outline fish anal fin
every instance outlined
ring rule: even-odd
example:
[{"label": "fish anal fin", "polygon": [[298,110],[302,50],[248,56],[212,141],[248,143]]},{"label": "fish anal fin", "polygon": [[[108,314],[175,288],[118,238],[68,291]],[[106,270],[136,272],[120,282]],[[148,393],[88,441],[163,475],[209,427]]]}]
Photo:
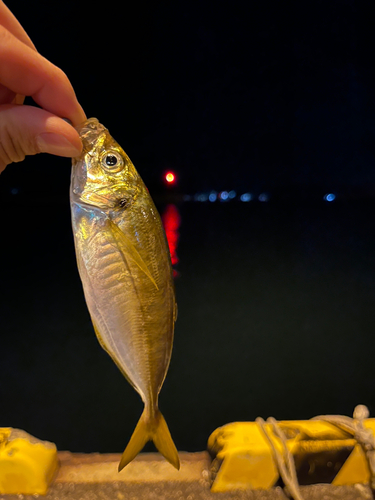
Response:
[{"label": "fish anal fin", "polygon": [[148,441],[153,441],[159,452],[179,471],[180,463],[177,450],[171,437],[169,429],[163,416],[159,410],[156,410],[155,414],[151,419],[145,409],[140,418],[128,444],[123,454],[118,468],[119,472],[134,459],[136,455],[140,452]]},{"label": "fish anal fin", "polygon": [[104,342],[94,321],[92,319],[92,322],[94,329],[96,335],[101,347],[110,355],[111,355]]},{"label": "fish anal fin", "polygon": [[97,327],[94,321],[92,319],[92,322],[95,332],[96,335],[100,345],[107,353],[119,369],[123,375],[132,387],[137,391],[139,391],[138,390],[134,383],[121,365],[116,358],[107,347],[103,340],[102,336],[101,336]]},{"label": "fish anal fin", "polygon": [[159,289],[146,264],[141,256],[135,247],[130,240],[121,230],[115,223],[108,219],[107,223],[109,226],[111,232],[114,237],[124,259],[131,258],[135,263],[141,270],[150,280],[159,291]]}]

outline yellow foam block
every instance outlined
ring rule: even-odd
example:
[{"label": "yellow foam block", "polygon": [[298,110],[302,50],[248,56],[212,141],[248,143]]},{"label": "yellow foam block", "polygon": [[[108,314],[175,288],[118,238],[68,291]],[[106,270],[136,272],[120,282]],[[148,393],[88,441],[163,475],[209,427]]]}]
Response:
[{"label": "yellow foam block", "polygon": [[[301,484],[312,484],[318,482],[331,482],[336,485],[351,484],[369,481],[369,472],[367,462],[361,447],[357,443],[350,434],[324,421],[315,420],[305,421],[282,421],[277,424],[282,430],[287,439],[286,444],[294,459],[298,478]],[[216,473],[212,486],[212,491],[218,492],[239,489],[268,489],[275,485],[279,476],[270,444],[257,422],[235,422],[216,429],[211,435],[208,442],[208,449],[214,458],[213,469]],[[265,423],[266,429],[273,437],[273,442],[277,450],[282,454],[282,445],[279,439],[272,434],[271,424]],[[375,419],[366,419],[363,424],[375,434]]]},{"label": "yellow foam block", "polygon": [[[333,484],[338,485],[348,485],[358,483],[368,483],[370,480],[370,473],[365,454],[361,446],[357,444],[354,449],[333,481]],[[370,429],[375,436],[375,419],[368,419],[364,421],[364,427]]]},{"label": "yellow foam block", "polygon": [[21,430],[9,428],[0,428],[0,494],[23,494],[27,495],[38,494],[46,494],[49,486],[55,475],[59,467],[56,446],[52,443],[39,440]]}]

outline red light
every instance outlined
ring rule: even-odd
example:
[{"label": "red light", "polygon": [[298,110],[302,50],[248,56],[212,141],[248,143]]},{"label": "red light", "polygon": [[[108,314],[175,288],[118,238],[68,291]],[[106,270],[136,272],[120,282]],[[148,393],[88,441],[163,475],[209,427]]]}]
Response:
[{"label": "red light", "polygon": [[165,176],[165,180],[169,183],[171,183],[175,182],[175,175],[171,172],[167,172]]},{"label": "red light", "polygon": [[177,207],[173,204],[168,204],[162,216],[162,219],[168,243],[170,252],[172,265],[176,265],[179,261],[177,254],[177,249],[179,237],[179,228],[181,221],[180,214]]}]

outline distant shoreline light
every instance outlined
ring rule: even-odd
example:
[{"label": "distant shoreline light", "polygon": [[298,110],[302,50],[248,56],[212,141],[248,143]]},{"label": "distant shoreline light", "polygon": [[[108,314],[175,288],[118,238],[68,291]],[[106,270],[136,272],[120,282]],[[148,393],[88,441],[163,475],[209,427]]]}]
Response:
[{"label": "distant shoreline light", "polygon": [[323,198],[324,200],[330,202],[334,201],[336,199],[336,195],[333,193],[328,193],[323,196]]},{"label": "distant shoreline light", "polygon": [[[233,200],[237,200],[243,202],[257,201],[262,203],[269,202],[272,197],[268,192],[262,192],[259,194],[250,192],[238,193],[234,190],[228,190],[218,191],[213,190],[206,192],[198,192],[193,195],[184,195],[183,197],[184,201],[192,200],[198,202],[209,202],[213,203],[218,201],[221,202],[229,202]],[[316,193],[316,196],[308,196],[304,199],[311,200],[317,198],[325,202],[329,202],[330,203],[337,200],[337,194],[330,192],[323,195]],[[287,196],[278,198],[276,196],[276,201],[280,201],[281,203],[288,200]],[[291,200],[301,201],[300,197],[290,195]],[[173,176],[173,183],[175,179]]]},{"label": "distant shoreline light", "polygon": [[247,192],[248,193],[245,193],[240,196],[240,200],[243,202],[248,202],[252,200],[252,194]]}]

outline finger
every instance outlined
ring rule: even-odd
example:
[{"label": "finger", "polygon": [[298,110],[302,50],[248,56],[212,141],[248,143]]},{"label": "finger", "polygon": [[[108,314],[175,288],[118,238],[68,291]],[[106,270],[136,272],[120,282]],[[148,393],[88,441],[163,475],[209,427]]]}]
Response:
[{"label": "finger", "polygon": [[16,93],[12,91],[0,83],[0,104],[3,103],[8,103],[12,102],[15,97]]},{"label": "finger", "polygon": [[24,44],[0,25],[0,83],[17,94],[32,96],[36,103],[46,110],[58,116],[68,118],[75,125],[82,123],[86,118],[84,111],[78,102],[71,84],[65,73],[34,50]]},{"label": "finger", "polygon": [[16,94],[12,91],[0,84],[0,104],[3,103],[10,103],[23,104],[25,98],[26,97],[19,94]]},{"label": "finger", "polygon": [[[2,0],[0,0],[0,24],[23,43],[33,49],[36,50],[35,46],[27,34],[22,26],[17,19],[5,4]],[[11,102],[15,104],[23,104],[25,97],[17,93],[14,97],[10,94],[15,94],[10,91],[0,84],[0,102]]]},{"label": "finger", "polygon": [[0,173],[9,163],[22,161],[26,155],[33,155],[41,152],[45,152],[60,156],[70,157],[74,157],[79,155],[82,149],[82,144],[78,133],[72,126],[62,119],[42,109],[36,107],[30,106],[10,104],[0,105]]},{"label": "finger", "polygon": [[26,45],[36,50],[35,46],[21,25],[16,18],[5,4],[0,0],[0,24],[22,42]]}]

